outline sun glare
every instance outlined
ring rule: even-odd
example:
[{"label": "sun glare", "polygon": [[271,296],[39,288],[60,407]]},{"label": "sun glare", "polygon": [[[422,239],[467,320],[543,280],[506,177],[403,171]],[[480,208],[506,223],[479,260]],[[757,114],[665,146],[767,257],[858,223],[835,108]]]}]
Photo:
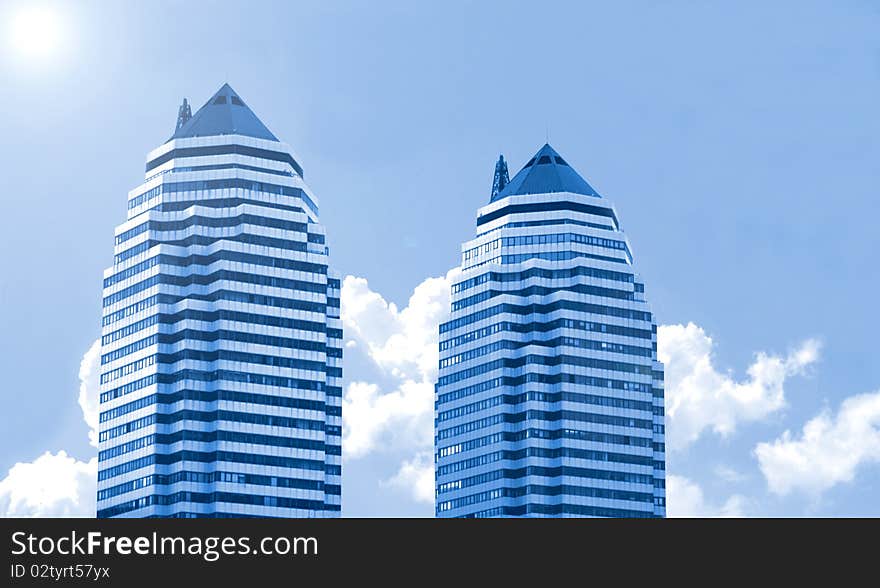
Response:
[{"label": "sun glare", "polygon": [[61,24],[58,14],[48,6],[41,6],[31,5],[22,8],[11,20],[10,38],[15,49],[21,54],[34,58],[47,58],[57,50],[61,40]]}]

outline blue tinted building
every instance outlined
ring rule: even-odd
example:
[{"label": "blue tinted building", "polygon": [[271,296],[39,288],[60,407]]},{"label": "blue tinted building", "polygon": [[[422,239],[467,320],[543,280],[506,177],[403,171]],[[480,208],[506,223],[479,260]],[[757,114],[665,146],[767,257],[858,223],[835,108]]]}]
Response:
[{"label": "blue tinted building", "polygon": [[645,297],[645,286],[634,269],[631,249],[614,209],[553,148],[545,144],[511,181],[503,158],[498,163],[490,202],[477,212],[477,236],[463,245],[462,272],[452,290],[452,317],[440,327],[440,368],[435,401],[436,514],[440,517],[661,517],[665,515],[665,468],[663,368],[656,355],[656,323]]},{"label": "blue tinted building", "polygon": [[303,181],[303,169],[291,148],[277,139],[227,84],[193,115],[184,100],[173,137],[147,155],[145,182],[129,193],[127,219],[116,229],[114,264],[104,273],[98,492],[98,517],[321,517],[341,514],[341,337],[339,276],[329,269],[325,231],[318,219],[318,201]]}]

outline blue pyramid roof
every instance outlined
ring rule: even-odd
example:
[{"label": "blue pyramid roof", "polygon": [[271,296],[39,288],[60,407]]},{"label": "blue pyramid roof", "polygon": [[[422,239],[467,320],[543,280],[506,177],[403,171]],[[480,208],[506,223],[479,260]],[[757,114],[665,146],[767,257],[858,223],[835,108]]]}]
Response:
[{"label": "blue pyramid roof", "polygon": [[275,141],[279,141],[258,118],[230,86],[225,84],[188,120],[174,134],[171,139],[190,137],[198,137],[236,134]]},{"label": "blue pyramid roof", "polygon": [[589,195],[599,197],[599,195],[549,144],[545,144],[535,155],[514,177],[501,191],[493,196],[490,201],[495,201],[501,198],[513,195],[566,192]]}]

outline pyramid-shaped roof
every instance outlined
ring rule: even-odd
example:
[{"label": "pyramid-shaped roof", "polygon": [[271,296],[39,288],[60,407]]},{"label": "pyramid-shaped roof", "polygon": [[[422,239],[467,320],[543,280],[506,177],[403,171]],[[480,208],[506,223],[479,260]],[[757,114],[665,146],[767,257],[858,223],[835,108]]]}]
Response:
[{"label": "pyramid-shaped roof", "polygon": [[535,155],[510,181],[503,189],[492,197],[490,201],[494,201],[511,195],[534,194],[560,192],[568,192],[589,195],[598,197],[599,195],[550,145],[546,143]]},{"label": "pyramid-shaped roof", "polygon": [[189,120],[174,132],[172,139],[191,137],[199,137],[236,134],[275,141],[279,141],[259,119],[229,85],[225,83]]}]

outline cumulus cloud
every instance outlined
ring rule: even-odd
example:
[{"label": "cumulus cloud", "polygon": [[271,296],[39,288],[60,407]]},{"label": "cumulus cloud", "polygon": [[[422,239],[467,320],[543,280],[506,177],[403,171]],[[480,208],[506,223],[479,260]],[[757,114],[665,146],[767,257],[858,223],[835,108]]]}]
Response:
[{"label": "cumulus cloud", "polygon": [[433,444],[433,384],[422,381],[418,382],[406,379],[398,384],[397,389],[384,393],[377,384],[360,381],[350,382],[343,399],[344,449],[346,458],[357,458],[369,453],[383,440],[382,447],[425,447]]},{"label": "cumulus cloud", "polygon": [[686,477],[667,474],[666,479],[667,509],[667,516],[675,518],[702,517],[745,517],[745,498],[740,495],[732,495],[722,504],[718,505],[709,503],[705,498],[702,488],[696,483]]},{"label": "cumulus cloud", "polygon": [[[12,466],[5,477],[0,482],[0,514],[9,517],[94,517],[96,512],[97,458],[93,458],[87,462],[79,461],[62,450],[54,454],[48,451],[31,462],[19,462]],[[97,447],[98,406],[100,359],[100,340],[96,340],[88,349],[81,360],[79,372],[80,383],[78,400],[85,421],[90,427],[89,438],[92,445]]]},{"label": "cumulus cloud", "polygon": [[448,316],[450,307],[450,286],[454,270],[444,277],[428,278],[415,288],[406,307],[401,311],[393,302],[389,303],[378,293],[370,289],[367,279],[347,275],[343,281],[341,297],[341,316],[348,333],[367,346],[369,355],[382,369],[399,378],[433,381],[436,375],[438,360],[438,324]]},{"label": "cumulus cloud", "polygon": [[83,413],[83,417],[90,429],[89,438],[92,446],[97,447],[98,441],[99,397],[99,382],[101,359],[101,339],[96,339],[84,355],[80,363],[79,374],[80,383],[78,401]]},{"label": "cumulus cloud", "polygon": [[819,359],[820,343],[814,339],[805,340],[791,353],[784,357],[759,352],[747,370],[748,378],[739,382],[729,373],[719,372],[713,364],[713,340],[697,325],[689,323],[685,325],[663,325],[658,328],[658,357],[665,365],[665,385],[667,424],[667,444],[670,450],[682,449],[697,440],[706,428],[725,437],[733,433],[739,423],[760,420],[786,406],[784,387],[787,378],[804,373],[807,368]]},{"label": "cumulus cloud", "polygon": [[429,451],[419,452],[413,459],[404,461],[396,474],[384,482],[384,486],[401,488],[408,492],[416,502],[434,504],[435,488],[433,454]]},{"label": "cumulus cloud", "polygon": [[458,270],[453,270],[445,276],[428,278],[415,288],[405,308],[401,309],[370,288],[366,279],[349,275],[343,280],[341,298],[341,315],[346,332],[357,343],[351,348],[355,352],[365,353],[387,378],[381,383],[356,379],[348,384],[343,401],[343,450],[346,459],[356,459],[374,451],[404,453],[406,457],[395,475],[382,483],[386,486],[408,488],[416,501],[433,502],[433,396],[438,367],[438,326],[449,316],[451,284]]},{"label": "cumulus cloud", "polygon": [[96,512],[97,458],[93,458],[88,462],[82,462],[68,455],[62,450],[55,454],[46,452],[31,463],[15,463],[0,484],[0,512],[8,517],[94,517]]},{"label": "cumulus cloud", "polygon": [[401,310],[370,288],[366,279],[347,275],[343,282],[341,296],[341,315],[346,330],[373,361],[392,381],[391,390],[385,390],[377,383],[361,381],[349,382],[343,401],[344,449],[347,458],[357,458],[373,450],[381,438],[384,448],[405,446],[417,451],[432,445],[433,387],[438,367],[438,325],[449,315],[451,279],[454,274],[450,272],[447,276],[427,279],[415,288],[406,307]]},{"label": "cumulus cloud", "polygon": [[816,497],[823,492],[840,483],[852,481],[860,467],[866,464],[880,462],[880,391],[849,397],[841,405],[835,418],[827,409],[807,422],[798,437],[787,430],[773,442],[759,443],[754,449],[760,468],[766,479],[770,491],[783,497],[797,490]]}]

